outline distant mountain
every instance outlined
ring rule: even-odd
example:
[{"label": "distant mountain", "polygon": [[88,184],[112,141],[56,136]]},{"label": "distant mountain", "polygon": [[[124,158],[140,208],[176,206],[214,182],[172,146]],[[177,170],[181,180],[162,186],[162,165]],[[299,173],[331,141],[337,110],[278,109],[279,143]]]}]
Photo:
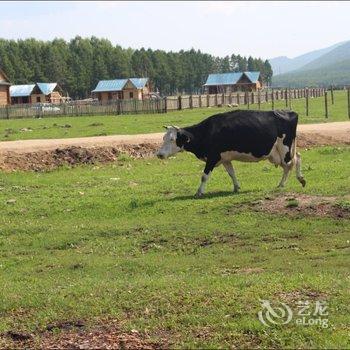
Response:
[{"label": "distant mountain", "polygon": [[329,47],[309,52],[291,59],[285,56],[280,56],[275,58],[269,59],[270,64],[271,64],[274,75],[277,75],[289,72],[300,68],[306,65],[324,55],[331,51],[335,48],[344,43],[345,42],[341,42],[336,44]]},{"label": "distant mountain", "polygon": [[348,41],[343,44],[339,46],[338,46],[329,52],[323,55],[302,67],[301,66],[301,70],[305,70],[316,69],[327,66],[332,65],[339,62],[343,62],[345,60],[350,59],[350,41]]},{"label": "distant mountain", "polygon": [[280,75],[279,75],[273,77],[272,85],[275,87],[291,87],[320,86],[339,85],[341,86],[346,85],[350,85],[350,58],[336,64],[330,65],[315,69],[304,70],[300,70]]},{"label": "distant mountain", "polygon": [[332,84],[337,85],[350,85],[350,41],[339,44],[335,45],[332,50],[327,52],[310,62],[296,70],[294,70],[284,74],[274,75],[272,82],[273,86],[286,87],[296,87],[328,85]]}]

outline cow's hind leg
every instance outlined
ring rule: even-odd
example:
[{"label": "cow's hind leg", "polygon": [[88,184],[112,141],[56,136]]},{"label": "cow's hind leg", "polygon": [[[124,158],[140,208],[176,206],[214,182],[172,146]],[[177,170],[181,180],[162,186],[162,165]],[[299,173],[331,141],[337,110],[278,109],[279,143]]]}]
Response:
[{"label": "cow's hind leg", "polygon": [[223,165],[225,168],[227,172],[231,178],[234,186],[234,190],[233,188],[234,193],[238,193],[240,186],[236,176],[235,171],[233,167],[231,162],[224,162]]},{"label": "cow's hind leg", "polygon": [[280,188],[284,187],[285,185],[285,183],[288,177],[289,173],[291,170],[293,166],[293,164],[282,164],[283,171],[283,175],[281,180],[278,186]]},{"label": "cow's hind leg", "polygon": [[302,185],[304,188],[306,184],[306,182],[302,174],[301,169],[301,155],[297,152],[295,156],[296,170],[296,176],[298,180]]}]

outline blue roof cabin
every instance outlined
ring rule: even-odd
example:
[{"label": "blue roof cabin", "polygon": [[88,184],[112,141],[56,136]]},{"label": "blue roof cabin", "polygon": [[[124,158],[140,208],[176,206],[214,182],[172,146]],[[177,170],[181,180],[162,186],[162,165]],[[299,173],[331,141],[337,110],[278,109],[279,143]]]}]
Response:
[{"label": "blue roof cabin", "polygon": [[62,94],[63,92],[60,86],[56,83],[35,83],[37,84],[14,85],[10,87],[10,95],[12,104],[16,104],[31,103],[31,104],[38,103],[53,103],[57,104],[62,102],[63,99]]},{"label": "blue roof cabin", "polygon": [[204,88],[205,92],[211,94],[224,93],[228,93],[238,91],[256,91],[262,88],[262,83],[261,76],[260,72],[230,72],[228,73],[224,73],[210,74],[207,79],[206,83],[204,84]]},{"label": "blue roof cabin", "polygon": [[134,99],[141,100],[145,99],[149,97],[150,89],[149,78],[124,78],[126,79],[104,80],[99,81],[96,87],[92,92],[92,96],[99,99],[99,101],[104,102],[115,100],[119,100]]}]

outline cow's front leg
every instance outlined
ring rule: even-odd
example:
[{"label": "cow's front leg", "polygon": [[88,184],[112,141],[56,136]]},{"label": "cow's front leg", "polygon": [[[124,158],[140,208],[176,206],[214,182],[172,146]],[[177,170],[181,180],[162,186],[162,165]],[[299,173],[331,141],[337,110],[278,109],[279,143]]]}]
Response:
[{"label": "cow's front leg", "polygon": [[212,171],[219,160],[219,158],[213,158],[207,160],[205,168],[201,178],[201,183],[195,195],[196,198],[200,197],[204,194],[206,183],[207,182]]},{"label": "cow's front leg", "polygon": [[224,162],[223,165],[225,168],[227,172],[231,178],[234,186],[234,190],[233,188],[234,193],[238,193],[240,186],[236,176],[235,171],[233,167],[231,162]]}]

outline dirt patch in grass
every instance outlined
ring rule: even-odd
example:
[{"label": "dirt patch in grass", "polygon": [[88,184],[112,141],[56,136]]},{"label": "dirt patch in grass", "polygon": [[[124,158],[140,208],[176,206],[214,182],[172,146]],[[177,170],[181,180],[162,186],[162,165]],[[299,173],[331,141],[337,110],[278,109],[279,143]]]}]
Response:
[{"label": "dirt patch in grass", "polygon": [[208,237],[177,237],[171,240],[160,238],[145,240],[140,244],[140,249],[142,253],[146,253],[150,251],[154,251],[163,249],[167,249],[173,251],[180,251],[185,252],[188,254],[192,254],[197,253],[200,249],[204,249],[210,247],[214,245],[223,244],[233,246],[240,245],[247,245],[247,243],[241,241],[240,235],[233,233],[228,233],[214,232],[212,236]]},{"label": "dirt patch in grass", "polygon": [[[79,322],[79,327],[76,326],[75,322],[62,322],[56,325],[49,325],[46,330],[38,334],[34,334],[15,332],[11,331],[0,335],[0,347],[9,348],[21,348],[34,349],[38,348],[45,349],[158,349],[167,347],[168,342],[164,339],[157,341],[152,340],[148,334],[141,333],[135,329],[128,332],[123,332],[116,323],[110,323],[96,326],[90,329],[84,327],[83,323]],[[58,328],[61,331],[57,332]]]},{"label": "dirt patch in grass", "polygon": [[284,194],[273,197],[268,197],[264,199],[250,204],[256,211],[261,211],[269,213],[294,216],[299,214],[311,216],[324,217],[330,217],[338,219],[350,219],[350,207],[342,206],[337,203],[337,197],[329,196],[317,196],[302,194],[291,193],[289,194]]},{"label": "dirt patch in grass", "polygon": [[343,144],[350,145],[350,140],[349,135],[346,134],[348,133],[341,134],[343,133],[339,133],[334,137],[330,136],[321,134],[322,133],[298,133],[297,138],[297,146],[301,148],[310,148],[318,146],[330,146]]},{"label": "dirt patch in grass", "polygon": [[294,305],[298,304],[298,302],[307,300],[312,301],[316,301],[327,300],[329,296],[325,293],[316,290],[305,288],[305,289],[286,292],[280,292],[275,294],[276,299],[289,305]]},{"label": "dirt patch in grass", "polygon": [[80,164],[88,164],[107,163],[116,161],[121,154],[126,154],[133,158],[144,158],[152,156],[157,149],[157,145],[151,144],[139,144],[135,145],[123,145],[116,147],[96,147],[92,148],[74,147],[60,148],[50,151],[42,151],[26,153],[6,153],[0,160],[0,170],[7,171],[25,170],[26,171],[45,171],[52,170],[64,165],[73,166]]}]

